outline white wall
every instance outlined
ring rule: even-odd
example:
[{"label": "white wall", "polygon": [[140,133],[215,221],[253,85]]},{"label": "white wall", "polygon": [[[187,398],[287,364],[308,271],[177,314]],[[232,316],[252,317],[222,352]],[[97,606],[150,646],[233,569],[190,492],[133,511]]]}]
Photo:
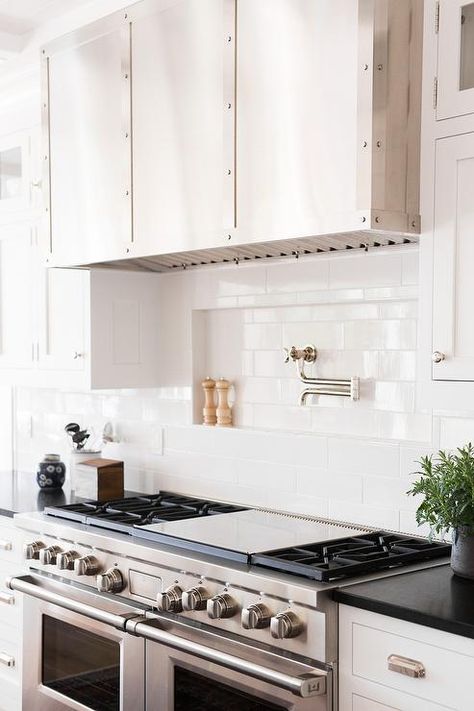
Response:
[{"label": "white wall", "polygon": [[[415,530],[415,500],[406,496],[416,459],[439,446],[452,446],[469,439],[473,423],[467,419],[418,411],[415,401],[416,376],[418,248],[411,246],[328,256],[308,256],[298,260],[214,268],[162,275],[162,298],[156,319],[163,338],[163,386],[153,390],[85,393],[19,388],[16,393],[16,467],[29,470],[46,450],[59,451],[68,458],[68,444],[61,430],[71,419],[100,429],[107,420],[113,421],[122,443],[105,453],[126,459],[126,486],[149,491],[163,488],[224,499],[410,531]],[[322,376],[362,378],[361,401],[354,403],[340,397],[323,397],[306,409],[295,404],[302,387],[291,364],[283,364],[282,346],[314,342],[320,352],[316,368]],[[235,382],[237,428],[226,430],[193,424],[194,413],[203,405],[200,386],[193,388],[193,362],[210,366],[199,375],[228,376]],[[213,345],[211,352],[202,349],[202,342]],[[164,449],[160,455],[162,428]]]}]

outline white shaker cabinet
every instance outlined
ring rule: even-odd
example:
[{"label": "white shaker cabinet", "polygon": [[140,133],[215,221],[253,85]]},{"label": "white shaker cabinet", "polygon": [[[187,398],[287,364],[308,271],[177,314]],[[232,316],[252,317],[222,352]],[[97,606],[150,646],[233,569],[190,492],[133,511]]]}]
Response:
[{"label": "white shaker cabinet", "polygon": [[432,339],[433,357],[432,375],[435,380],[474,380],[474,321],[472,315],[474,300],[474,281],[473,276],[474,254],[474,242],[472,238],[474,231],[474,133],[437,139],[436,151],[433,250],[433,335]]},{"label": "white shaker cabinet", "polygon": [[38,369],[42,372],[37,381],[89,389],[133,388],[157,386],[159,369],[157,309],[159,284],[157,275],[107,270],[50,269],[44,271],[41,289],[43,305],[41,311],[38,351]]},{"label": "white shaker cabinet", "polygon": [[[472,711],[471,679],[474,662],[474,640],[345,605],[339,605],[339,711],[453,711]],[[406,674],[407,667],[413,668],[413,664],[423,673],[413,677]],[[388,665],[391,656],[391,669]]]},{"label": "white shaker cabinet", "polygon": [[22,619],[22,596],[7,589],[5,585],[5,578],[21,574],[22,568],[22,533],[14,526],[12,518],[0,516],[0,690],[0,711],[18,711],[22,708],[21,699],[21,684],[22,666],[21,651]]},{"label": "white shaker cabinet", "polygon": [[[163,2],[145,1],[132,6],[127,12],[131,25],[131,62],[133,70],[131,97],[133,112],[133,241],[129,256],[172,252],[214,246],[223,242],[226,181],[233,191],[233,166],[225,164],[224,148],[225,140],[223,127],[228,120],[227,142],[233,147],[232,122],[234,104],[232,75],[226,97],[224,70],[233,57],[235,0],[186,0],[163,9]],[[233,204],[228,207],[233,215]]]},{"label": "white shaker cabinet", "polygon": [[43,52],[43,152],[44,175],[45,193],[45,210],[50,210],[50,247],[56,266],[85,264],[122,256],[131,240],[131,144],[130,109],[129,26],[122,12],[118,12],[51,43]]},{"label": "white shaker cabinet", "polygon": [[467,114],[474,113],[474,3],[467,0],[440,0],[437,11],[438,41],[437,111],[437,119],[446,119]]},{"label": "white shaker cabinet", "polygon": [[34,252],[36,233],[34,228],[27,223],[10,226],[2,226],[0,233],[0,368],[9,370],[31,368],[35,354],[33,342],[34,320],[33,294],[34,286]]}]

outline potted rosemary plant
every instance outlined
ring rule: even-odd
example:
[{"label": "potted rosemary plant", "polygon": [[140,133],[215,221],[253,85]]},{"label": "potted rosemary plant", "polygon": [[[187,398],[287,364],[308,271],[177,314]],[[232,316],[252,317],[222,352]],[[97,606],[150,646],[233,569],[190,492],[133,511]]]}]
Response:
[{"label": "potted rosemary plant", "polygon": [[421,470],[415,473],[420,477],[414,483],[408,494],[425,496],[417,510],[416,517],[418,524],[427,523],[433,532],[440,533],[451,529],[453,536],[451,564],[454,573],[465,578],[474,579],[474,446],[469,443],[453,452],[439,451],[437,457],[429,456],[422,457],[420,461]]}]

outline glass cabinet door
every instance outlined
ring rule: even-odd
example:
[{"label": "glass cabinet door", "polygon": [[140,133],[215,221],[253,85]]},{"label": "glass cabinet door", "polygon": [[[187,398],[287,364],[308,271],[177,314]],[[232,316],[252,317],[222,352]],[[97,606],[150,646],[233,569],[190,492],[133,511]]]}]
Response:
[{"label": "glass cabinet door", "polygon": [[8,213],[12,211],[25,209],[31,206],[33,189],[30,176],[31,168],[31,137],[27,131],[6,135],[0,139],[0,213]]},{"label": "glass cabinet door", "polygon": [[439,39],[438,62],[438,86],[437,119],[443,119],[450,118],[474,112],[474,3],[466,0],[441,0],[439,8]]}]

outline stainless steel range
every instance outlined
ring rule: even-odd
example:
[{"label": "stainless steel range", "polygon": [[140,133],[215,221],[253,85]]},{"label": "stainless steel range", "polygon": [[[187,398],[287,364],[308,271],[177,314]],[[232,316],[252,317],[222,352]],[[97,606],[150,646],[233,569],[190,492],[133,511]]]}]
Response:
[{"label": "stainless steel range", "polygon": [[9,580],[9,587],[24,593],[24,671],[23,708],[37,710],[94,709],[98,711],[187,711],[245,709],[251,711],[334,711],[337,707],[337,605],[332,601],[331,590],[343,584],[445,562],[449,545],[346,524],[263,511],[164,492],[105,503],[92,502],[48,509],[42,514],[23,514],[14,518],[24,534],[26,574]]}]

